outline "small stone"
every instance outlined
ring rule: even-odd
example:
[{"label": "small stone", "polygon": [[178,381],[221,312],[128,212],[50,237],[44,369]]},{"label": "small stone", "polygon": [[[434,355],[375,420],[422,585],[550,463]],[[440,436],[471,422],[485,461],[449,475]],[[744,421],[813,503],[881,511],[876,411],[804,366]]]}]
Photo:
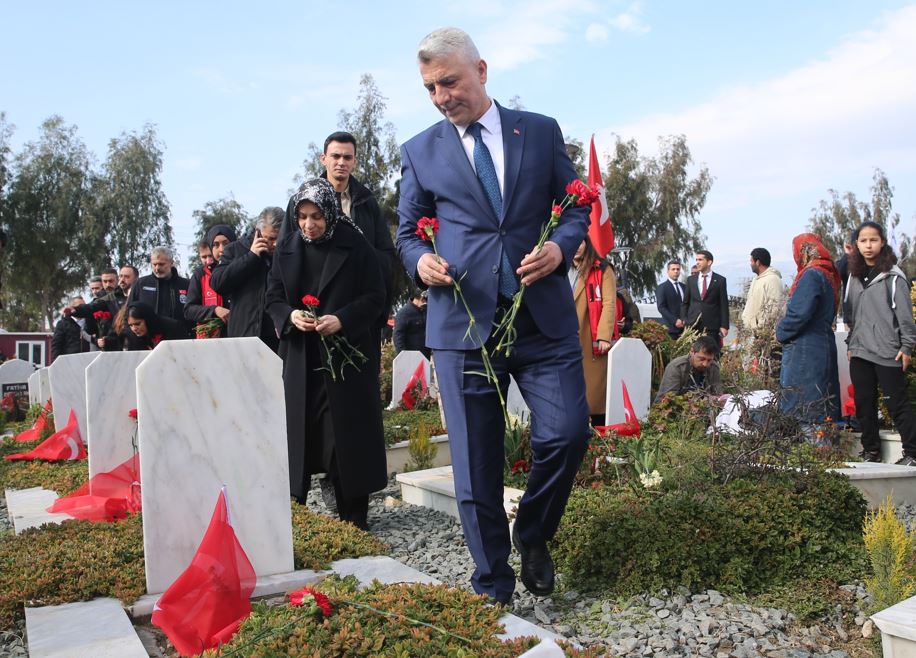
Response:
[{"label": "small stone", "polygon": [[389,495],[384,498],[384,506],[387,508],[394,508],[399,507],[403,505],[403,501],[394,497]]},{"label": "small stone", "polygon": [[718,627],[718,622],[711,618],[705,618],[699,622],[699,628],[701,633],[705,636],[710,636],[714,630]]},{"label": "small stone", "polygon": [[563,593],[563,598],[567,601],[574,601],[579,598],[579,594],[576,590],[571,590]]},{"label": "small stone", "polygon": [[860,626],[860,627],[864,625],[866,621],[866,617],[865,616],[860,614],[860,615],[856,616],[854,620],[855,625]]},{"label": "small stone", "polygon": [[874,633],[874,624],[872,620],[868,619],[862,626],[862,637],[866,639],[873,637]]},{"label": "small stone", "polygon": [[622,654],[626,654],[634,650],[638,644],[638,640],[634,637],[625,637],[627,638],[622,638],[618,644],[619,649],[618,652]]},{"label": "small stone", "polygon": [[540,623],[545,624],[549,624],[551,621],[550,617],[544,610],[541,606],[535,604],[534,609],[534,616]]},{"label": "small stone", "polygon": [[670,616],[671,612],[668,610],[664,608],[663,608],[656,611],[656,614],[659,618],[664,619]]},{"label": "small stone", "polygon": [[707,590],[706,595],[707,593],[709,603],[714,606],[720,605],[724,602],[724,598],[718,591],[714,590]]}]

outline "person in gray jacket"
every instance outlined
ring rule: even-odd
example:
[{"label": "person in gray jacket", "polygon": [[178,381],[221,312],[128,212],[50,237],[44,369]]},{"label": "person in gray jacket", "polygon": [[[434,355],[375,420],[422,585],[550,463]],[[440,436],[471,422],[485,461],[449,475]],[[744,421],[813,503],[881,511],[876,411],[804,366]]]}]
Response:
[{"label": "person in gray jacket", "polygon": [[693,344],[689,353],[673,359],[666,367],[654,401],[656,404],[668,393],[680,395],[693,391],[703,392],[715,396],[720,396],[723,392],[720,371],[717,361],[720,351],[718,340],[710,336],[701,336]]},{"label": "person in gray jacket", "polygon": [[847,345],[857,418],[862,430],[863,457],[869,461],[880,461],[880,448],[878,427],[877,390],[878,383],[888,399],[887,407],[902,440],[903,456],[896,464],[916,467],[916,414],[907,398],[906,372],[916,340],[916,330],[908,280],[896,264],[898,260],[888,244],[884,227],[869,220],[860,225],[853,234],[854,248],[849,258],[849,272],[844,305],[849,309]]}]

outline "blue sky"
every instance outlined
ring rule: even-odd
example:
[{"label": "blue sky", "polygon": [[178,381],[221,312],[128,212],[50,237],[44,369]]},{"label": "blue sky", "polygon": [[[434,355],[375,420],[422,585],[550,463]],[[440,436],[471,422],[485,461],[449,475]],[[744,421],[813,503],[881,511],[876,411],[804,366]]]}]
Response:
[{"label": "blue sky", "polygon": [[490,68],[488,91],[499,101],[518,95],[527,109],[555,116],[567,134],[586,141],[594,131],[599,149],[611,149],[614,134],[638,140],[642,153],[654,153],[657,136],[684,133],[696,161],[707,165],[715,180],[701,219],[718,270],[734,278],[747,275],[746,256],[755,245],[769,248],[783,273],[791,273],[790,238],[805,228],[812,207],[833,188],[866,198],[874,166],[883,168],[896,189],[895,206],[912,235],[916,210],[916,5],[888,0],[865,2],[621,2],[596,0],[424,2],[86,2],[3,2],[0,48],[0,107],[15,126],[14,148],[36,137],[39,124],[53,113],[76,125],[90,150],[103,160],[109,139],[151,121],[166,146],[163,185],[171,204],[173,225],[183,254],[193,235],[192,211],[231,193],[253,215],[268,205],[282,205],[310,141],[319,142],[336,127],[337,110],[354,106],[360,74],[371,73],[388,100],[388,115],[401,142],[440,118],[423,91],[414,62],[414,46],[429,30],[454,24],[470,32]]}]

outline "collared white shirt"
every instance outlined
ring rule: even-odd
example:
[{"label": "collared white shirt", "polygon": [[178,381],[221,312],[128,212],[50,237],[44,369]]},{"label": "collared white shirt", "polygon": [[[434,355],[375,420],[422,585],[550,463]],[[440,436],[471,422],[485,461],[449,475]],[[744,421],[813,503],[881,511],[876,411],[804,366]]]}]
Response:
[{"label": "collared white shirt", "polygon": [[703,280],[704,276],[706,277],[707,291],[712,282],[713,271],[711,267],[705,275],[701,272],[698,272],[698,289],[702,294],[703,284]]},{"label": "collared white shirt", "polygon": [[[504,195],[504,173],[505,163],[503,139],[500,116],[495,102],[491,100],[489,109],[476,121],[482,125],[481,135],[484,143],[490,153],[496,172],[501,195]],[[468,126],[456,126],[461,142],[472,167],[476,173],[473,154],[475,139],[468,131]]]},{"label": "collared white shirt", "polygon": [[681,289],[679,285],[678,286],[679,280],[677,279],[670,279],[669,277],[669,280],[683,302],[683,294]]}]

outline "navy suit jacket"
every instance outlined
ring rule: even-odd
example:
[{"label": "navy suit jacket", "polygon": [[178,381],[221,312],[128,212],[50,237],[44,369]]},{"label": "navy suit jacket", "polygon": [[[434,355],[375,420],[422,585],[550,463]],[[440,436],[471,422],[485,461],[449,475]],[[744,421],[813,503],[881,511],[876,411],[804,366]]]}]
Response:
[{"label": "navy suit jacket", "polygon": [[682,333],[682,328],[676,327],[675,323],[681,317],[682,295],[686,298],[686,289],[683,283],[679,281],[675,283],[681,291],[681,295],[678,294],[670,280],[666,278],[658,287],[656,291],[656,305],[663,318],[664,322],[670,333]]},{"label": "navy suit jacket", "polygon": [[[432,286],[429,291],[427,318],[427,346],[434,349],[474,349],[489,336],[496,309],[500,260],[504,249],[514,270],[525,255],[533,249],[554,204],[566,197],[565,186],[578,176],[568,156],[560,128],[554,119],[533,113],[510,110],[497,106],[500,113],[505,159],[502,218],[496,216],[473,169],[454,126],[445,119],[412,138],[401,147],[402,178],[400,182],[398,252],[409,274],[425,289],[416,272],[420,256],[433,251],[432,245],[416,236],[417,221],[423,217],[438,217],[440,227],[436,242],[440,256],[448,262],[451,276],[459,280],[463,293],[476,320],[478,336],[465,339],[469,319],[460,301],[456,303],[451,286]],[[560,247],[565,261],[553,272],[528,287],[523,298],[540,332],[551,339],[577,333],[578,325],[567,273],[574,254],[587,232],[589,208],[573,206],[565,211],[550,239]]]}]

